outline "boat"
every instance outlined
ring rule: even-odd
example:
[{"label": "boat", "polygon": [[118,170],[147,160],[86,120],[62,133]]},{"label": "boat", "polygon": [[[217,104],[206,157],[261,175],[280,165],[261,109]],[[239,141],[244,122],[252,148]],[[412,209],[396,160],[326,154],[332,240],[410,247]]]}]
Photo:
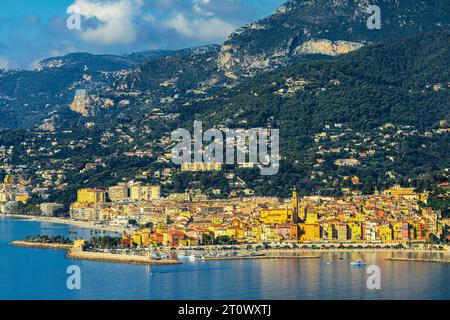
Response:
[{"label": "boat", "polygon": [[251,255],[253,257],[261,257],[266,255],[264,253],[256,252],[252,252]]},{"label": "boat", "polygon": [[194,261],[196,260],[196,257],[192,255],[180,255],[177,257],[181,260]]},{"label": "boat", "polygon": [[367,264],[363,261],[365,260],[360,259],[356,261],[349,263],[353,266],[363,266]]},{"label": "boat", "polygon": [[156,260],[161,260],[161,256],[155,253],[148,253],[148,257],[151,259]]},{"label": "boat", "polygon": [[165,253],[166,252],[163,252],[159,253],[159,255],[162,261],[163,260],[168,260],[169,258],[169,254]]}]

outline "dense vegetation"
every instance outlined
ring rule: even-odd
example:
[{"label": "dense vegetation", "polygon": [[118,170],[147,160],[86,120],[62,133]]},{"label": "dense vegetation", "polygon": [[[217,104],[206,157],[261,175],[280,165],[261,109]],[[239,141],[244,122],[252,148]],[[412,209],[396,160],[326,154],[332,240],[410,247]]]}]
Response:
[{"label": "dense vegetation", "polygon": [[[369,193],[389,187],[396,183],[422,190],[433,191],[437,183],[447,182],[450,154],[448,133],[433,134],[439,126],[445,129],[450,121],[450,57],[448,44],[450,40],[449,17],[444,11],[446,1],[382,2],[385,22],[381,31],[367,30],[364,14],[353,20],[356,5],[362,1],[290,0],[285,10],[261,21],[258,27],[245,28],[234,34],[226,43],[233,46],[234,56],[248,62],[247,58],[256,56],[264,62],[264,56],[289,48],[291,59],[280,61],[283,68],[239,82],[228,79],[217,64],[220,47],[215,45],[172,52],[160,51],[134,54],[125,56],[94,56],[87,54],[74,54],[44,61],[43,65],[62,60],[63,66],[45,67],[40,71],[0,71],[0,128],[34,127],[45,119],[54,118],[59,129],[47,135],[35,131],[18,129],[0,131],[0,146],[14,146],[11,164],[26,164],[33,175],[37,169],[65,170],[67,187],[53,190],[48,200],[67,204],[75,200],[76,190],[85,187],[106,188],[119,182],[137,179],[147,183],[162,183],[164,193],[183,192],[187,189],[198,189],[211,196],[226,197],[234,188],[224,174],[234,172],[257,195],[289,196],[292,186],[296,185],[303,194],[343,194],[342,188]],[[267,127],[280,129],[282,159],[279,175],[263,178],[257,170],[246,170],[228,166],[222,172],[197,174],[181,173],[169,162],[159,162],[159,156],[167,151],[158,142],[176,128],[192,128],[193,119],[203,120],[205,129],[215,126],[236,127]],[[335,58],[321,56],[297,57],[291,52],[300,44],[310,38],[366,42],[395,37],[433,28],[438,25],[444,26],[430,33],[372,43],[353,53]],[[76,88],[85,88],[90,93],[113,100],[115,105],[91,118],[84,118],[68,109]],[[337,167],[334,162],[340,158],[357,157],[369,149],[376,153],[355,167]],[[117,130],[132,139],[109,138],[105,146],[100,146],[102,134]],[[170,167],[176,172],[163,183],[151,174]],[[149,150],[153,155],[144,158],[128,157],[123,153],[141,149]],[[33,196],[28,206],[20,206],[22,211],[34,211],[39,200]],[[314,138],[324,131],[339,138],[321,141]],[[128,68],[124,76],[113,77],[100,71],[115,71]],[[434,206],[443,208],[449,204],[437,196],[432,202]],[[103,165],[85,171],[86,165],[98,159]],[[406,11],[410,20],[405,26],[399,20]],[[43,151],[36,155],[28,155],[26,148]],[[93,129],[84,128],[85,122],[96,122]],[[322,152],[331,149],[343,150],[338,154]],[[348,177],[358,177],[361,182],[353,184]],[[122,99],[130,101],[127,106],[118,106]],[[147,177],[140,177],[143,170],[152,173]],[[334,130],[337,123],[343,126],[341,130]],[[52,138],[58,142],[57,146],[51,146]],[[212,189],[219,189],[221,194],[213,194]],[[82,146],[68,148],[74,142]],[[302,83],[293,88],[295,81]],[[135,70],[130,70],[146,60]],[[164,116],[174,116],[166,121]],[[42,182],[38,176],[33,181]]]},{"label": "dense vegetation", "polygon": [[[345,123],[356,129],[372,129],[388,122],[425,128],[435,127],[442,119],[450,119],[449,109],[450,93],[446,86],[450,77],[450,54],[448,46],[450,39],[450,29],[446,29],[403,40],[389,40],[373,45],[368,46],[354,53],[335,59],[301,63],[248,80],[231,91],[227,91],[217,99],[205,103],[201,102],[191,108],[193,113],[200,111],[197,118],[220,124],[227,123],[237,126],[240,120],[246,119],[250,128],[268,124],[281,129],[284,138],[295,137],[301,134],[310,134],[322,129],[326,124]],[[276,90],[284,87],[288,78],[305,79],[308,83],[303,90],[290,97],[275,95]],[[432,87],[436,83],[444,86],[443,90],[435,92]]]},{"label": "dense vegetation", "polygon": [[[242,172],[245,181],[257,181],[253,186],[258,193],[280,195],[287,193],[291,185],[298,184],[305,193],[317,192],[317,185],[308,178],[316,158],[317,146],[313,139],[313,135],[323,130],[325,126],[341,123],[354,130],[375,137],[379,134],[378,128],[387,123],[413,127],[424,130],[438,128],[441,121],[450,119],[450,92],[447,85],[450,74],[450,55],[448,45],[450,41],[450,29],[401,40],[389,40],[363,48],[357,52],[336,59],[305,62],[251,79],[211,101],[197,103],[183,114],[187,128],[191,125],[192,117],[205,121],[205,127],[224,125],[231,127],[243,127],[242,123],[249,127],[271,127],[281,129],[281,152],[286,161],[282,163],[280,175],[268,178],[253,176],[251,172]],[[419,176],[448,168],[450,156],[448,134],[429,138],[418,136],[402,136],[398,151],[398,159],[394,162],[386,162],[387,149],[380,148],[381,155],[373,159],[366,167],[341,169],[331,165],[325,168],[326,173],[337,173],[360,176],[364,192],[373,192],[375,188],[384,188],[396,182],[412,185],[418,180],[424,180]],[[285,87],[287,78],[304,79],[308,82],[304,89],[291,95],[276,95],[277,90]],[[401,181],[391,181],[385,177],[385,172],[393,170],[403,177]],[[435,84],[440,84],[443,89],[433,90]],[[346,139],[342,145],[352,142]],[[395,135],[396,131],[387,133]],[[331,182],[328,187],[333,187]]]},{"label": "dense vegetation", "polygon": [[47,236],[49,235],[40,235],[38,236],[28,236],[26,237],[26,241],[30,242],[39,243],[60,244],[67,244],[69,245],[73,243],[73,241],[65,236],[59,235]]},{"label": "dense vegetation", "polygon": [[[264,65],[263,69],[268,70],[283,66],[296,55],[296,49],[305,42],[312,39],[325,39],[333,41],[374,42],[389,38],[398,38],[414,35],[420,32],[427,32],[432,30],[437,26],[450,26],[450,19],[447,0],[374,1],[356,0],[348,1],[338,0],[334,1],[326,0],[289,0],[276,13],[249,26],[241,28],[225,41],[225,45],[232,48],[229,52],[233,53],[235,60],[229,67],[236,74],[249,74],[261,72],[261,65]],[[369,16],[365,10],[369,4],[378,5],[381,10],[382,27],[378,30],[367,29],[367,20]],[[256,67],[248,63],[249,57],[255,59],[267,58],[270,62],[267,66],[263,63]]]}]

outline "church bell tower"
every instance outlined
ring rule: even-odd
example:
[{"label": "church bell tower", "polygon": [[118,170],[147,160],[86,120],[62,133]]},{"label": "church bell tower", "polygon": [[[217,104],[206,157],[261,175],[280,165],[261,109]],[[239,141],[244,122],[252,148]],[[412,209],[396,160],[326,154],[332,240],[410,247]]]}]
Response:
[{"label": "church bell tower", "polygon": [[298,223],[299,221],[299,203],[297,191],[296,186],[294,186],[292,194],[292,219],[294,223]]}]

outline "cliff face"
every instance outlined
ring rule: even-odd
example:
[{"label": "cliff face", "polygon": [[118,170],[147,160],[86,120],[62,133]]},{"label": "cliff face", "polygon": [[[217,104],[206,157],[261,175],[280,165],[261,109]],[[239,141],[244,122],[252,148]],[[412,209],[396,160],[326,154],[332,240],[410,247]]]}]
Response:
[{"label": "cliff face", "polygon": [[72,102],[69,106],[71,111],[78,113],[82,116],[86,118],[92,117],[97,115],[98,111],[103,108],[108,108],[114,106],[114,104],[112,100],[108,98],[104,99],[97,96],[91,96],[86,93],[85,90],[78,90]]},{"label": "cliff face", "polygon": [[[367,43],[387,38],[400,37],[434,29],[441,26],[449,26],[448,4],[441,0],[422,1],[418,0],[404,1],[386,0],[291,0],[279,7],[273,15],[242,28],[233,33],[223,45],[218,58],[218,67],[227,77],[235,79],[251,76],[264,71],[269,71],[285,65],[292,59],[312,54],[319,55],[334,56],[347,53],[358,49]],[[368,29],[367,22],[373,13],[368,11],[371,5],[378,5],[381,10],[381,29]]]},{"label": "cliff face", "polygon": [[72,111],[80,114],[84,117],[88,117],[92,115],[93,115],[92,102],[92,101],[88,95],[84,94],[77,94],[74,99],[72,103],[70,105],[70,110],[73,110]]},{"label": "cliff face", "polygon": [[362,43],[345,41],[335,41],[335,42],[325,39],[319,40],[310,40],[305,42],[294,50],[294,54],[302,55],[307,54],[318,54],[330,56],[335,56],[348,53],[358,49],[364,46]]}]

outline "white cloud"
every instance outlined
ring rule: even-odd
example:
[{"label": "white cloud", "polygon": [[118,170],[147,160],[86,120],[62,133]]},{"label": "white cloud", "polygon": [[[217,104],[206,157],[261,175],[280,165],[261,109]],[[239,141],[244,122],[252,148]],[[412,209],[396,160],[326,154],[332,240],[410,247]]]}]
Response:
[{"label": "white cloud", "polygon": [[76,0],[75,5],[79,7],[82,16],[87,19],[94,18],[100,22],[99,28],[89,28],[81,30],[81,37],[85,42],[98,43],[105,45],[122,44],[129,44],[136,40],[137,34],[137,28],[134,23],[135,16],[140,14],[140,10],[144,0],[109,0],[100,2],[95,0]]},{"label": "white cloud", "polygon": [[215,41],[224,39],[236,29],[236,26],[229,22],[217,16],[211,9],[212,1],[210,0],[191,0],[188,10],[184,10],[184,12],[178,12],[166,21],[164,23],[165,26],[176,31],[186,37],[197,40],[208,41]]},{"label": "white cloud", "polygon": [[193,0],[192,5],[193,11],[196,15],[192,16],[187,16],[183,13],[179,13],[174,16],[165,22],[165,26],[175,30],[179,33],[189,38],[201,40],[212,40],[223,39],[234,31],[237,27],[230,23],[217,17],[213,12],[208,11],[206,7],[210,2],[210,0]]},{"label": "white cloud", "polygon": [[201,15],[212,16],[214,16],[214,13],[207,11],[205,7],[210,3],[210,0],[193,0],[193,11]]},{"label": "white cloud", "polygon": [[0,56],[0,69],[6,69],[10,67],[10,60],[8,58],[4,56]]},{"label": "white cloud", "polygon": [[149,14],[147,14],[143,16],[142,19],[144,22],[149,23],[153,23],[157,20],[156,19],[153,15]]}]

